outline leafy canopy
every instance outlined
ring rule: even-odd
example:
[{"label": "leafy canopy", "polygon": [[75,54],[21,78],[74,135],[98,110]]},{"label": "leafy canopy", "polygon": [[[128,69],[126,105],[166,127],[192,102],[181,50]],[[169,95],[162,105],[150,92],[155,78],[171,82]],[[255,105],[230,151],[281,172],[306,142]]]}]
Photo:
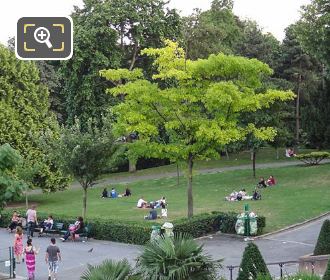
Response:
[{"label": "leafy canopy", "polygon": [[[125,94],[125,101],[111,109],[117,117],[115,128],[116,134],[123,135],[135,131],[139,133],[139,140],[131,144],[139,155],[158,157],[169,157],[174,154],[186,161],[190,154],[194,158],[204,158],[215,155],[215,148],[236,141],[244,139],[247,134],[252,133],[258,138],[264,140],[272,139],[276,133],[272,127],[257,127],[250,123],[244,126],[239,124],[238,119],[239,115],[244,112],[254,112],[261,108],[268,107],[276,101],[284,101],[293,98],[293,93],[270,89],[257,93],[262,85],[261,78],[272,74],[272,70],[265,64],[253,59],[249,59],[221,54],[211,56],[207,59],[201,59],[196,61],[186,60],[184,50],[176,43],[166,40],[166,47],[159,49],[146,49],[141,52],[154,59],[154,66],[157,70],[153,77],[153,81],[147,81],[139,70],[135,70],[135,75],[127,73],[121,69],[117,70],[101,70],[101,75],[112,81],[127,81],[107,91],[114,96]],[[159,142],[159,128],[165,130],[169,138],[168,142]],[[171,81],[171,85],[164,88],[162,81]]]}]

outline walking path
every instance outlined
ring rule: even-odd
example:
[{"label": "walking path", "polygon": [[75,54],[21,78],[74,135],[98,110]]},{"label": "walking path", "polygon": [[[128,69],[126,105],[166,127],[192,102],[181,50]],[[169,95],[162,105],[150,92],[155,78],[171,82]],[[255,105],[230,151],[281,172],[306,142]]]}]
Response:
[{"label": "walking path", "polygon": [[[139,246],[106,241],[100,241],[94,240],[86,242],[69,242],[61,243],[57,237],[58,245],[62,253],[63,260],[60,266],[59,275],[59,279],[79,280],[81,275],[86,268],[88,264],[98,264],[107,259],[119,260],[126,257],[133,265],[142,248]],[[273,262],[298,260],[298,257],[312,252],[314,247],[322,224],[325,219],[330,219],[330,214],[318,220],[312,222],[287,231],[275,234],[254,241],[259,247],[266,262]],[[205,237],[197,241],[203,244],[206,251],[216,259],[224,259],[223,264],[225,268],[227,265],[239,265],[241,260],[246,243],[242,238],[233,237],[225,235],[217,234],[210,237]],[[37,258],[36,280],[40,280],[47,279],[47,267],[44,260],[45,255],[45,251],[49,243],[49,238],[45,237],[38,238],[36,236],[33,240],[34,245],[41,248],[40,252]],[[2,247],[11,246],[13,242],[13,234],[9,234],[6,230],[0,229],[0,238]],[[26,269],[25,264],[17,264],[17,275],[22,276],[26,275]],[[285,266],[284,271],[289,273],[297,271],[297,265],[292,266]],[[279,276],[279,270],[277,265],[269,267],[272,274]],[[221,273],[229,279],[229,271],[225,269]],[[92,248],[93,252],[87,252]],[[238,272],[236,268],[234,275]]]}]

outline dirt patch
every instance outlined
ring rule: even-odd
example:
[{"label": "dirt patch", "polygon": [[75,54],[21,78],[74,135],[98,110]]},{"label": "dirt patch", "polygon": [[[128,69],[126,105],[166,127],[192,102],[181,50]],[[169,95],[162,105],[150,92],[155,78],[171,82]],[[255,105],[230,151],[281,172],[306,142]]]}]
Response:
[{"label": "dirt patch", "polygon": [[[24,206],[26,206],[25,202],[10,202],[9,204],[8,202],[5,208],[6,209],[10,209],[23,208],[27,208]],[[29,202],[30,207],[31,205],[35,205],[38,206],[38,203],[33,202]]]}]

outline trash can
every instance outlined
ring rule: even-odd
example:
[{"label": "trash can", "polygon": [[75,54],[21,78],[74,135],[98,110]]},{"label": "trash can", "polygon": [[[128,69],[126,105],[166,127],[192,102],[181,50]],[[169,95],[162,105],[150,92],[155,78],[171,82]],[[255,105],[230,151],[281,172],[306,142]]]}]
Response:
[{"label": "trash can", "polygon": [[152,241],[156,240],[160,237],[161,227],[160,225],[153,225],[152,228],[151,236],[150,237],[150,241]]},{"label": "trash can", "polygon": [[257,234],[257,216],[255,213],[251,212],[249,213],[242,213],[237,216],[237,220],[235,226],[236,233],[240,235],[248,236],[252,236]]},{"label": "trash can", "polygon": [[173,224],[169,222],[165,222],[162,226],[161,228],[164,229],[165,232],[164,233],[165,236],[172,237],[174,236],[173,229],[174,228]]}]

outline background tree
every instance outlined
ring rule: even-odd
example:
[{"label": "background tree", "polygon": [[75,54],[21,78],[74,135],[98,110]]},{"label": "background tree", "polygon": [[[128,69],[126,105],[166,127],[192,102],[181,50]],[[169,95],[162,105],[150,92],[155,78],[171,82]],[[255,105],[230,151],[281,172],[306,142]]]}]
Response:
[{"label": "background tree", "polygon": [[175,39],[180,33],[180,18],[175,10],[166,9],[166,2],[162,0],[85,0],[83,9],[76,7],[72,17],[74,24],[74,54],[71,59],[62,63],[60,70],[63,83],[62,93],[65,97],[67,108],[67,124],[72,125],[76,117],[80,120],[83,129],[88,119],[92,118],[97,121],[97,126],[102,127],[102,117],[106,112],[109,105],[113,105],[121,100],[105,94],[105,89],[113,85],[101,78],[98,74],[99,70],[106,68],[113,68],[126,67],[132,69],[137,64],[146,66],[146,61],[138,53],[140,49],[149,46],[157,47],[161,45],[161,38],[166,37]]},{"label": "background tree", "polygon": [[20,197],[20,196],[25,188],[25,183],[17,177],[15,173],[15,169],[22,159],[18,152],[12,148],[9,144],[4,144],[0,146],[0,211],[6,203],[6,202],[10,201],[15,198]]},{"label": "background tree", "polygon": [[87,129],[82,130],[80,123],[78,122],[70,128],[63,128],[60,138],[51,145],[50,148],[53,152],[53,156],[57,163],[63,170],[66,174],[71,175],[78,181],[83,189],[83,208],[82,215],[84,219],[86,218],[87,204],[87,191],[95,182],[98,177],[106,169],[107,165],[111,158],[115,153],[117,146],[109,128],[100,130],[92,126],[90,121],[88,124]]},{"label": "background tree", "polygon": [[0,85],[0,133],[1,135],[0,144],[9,143],[14,149],[18,151],[23,158],[29,158],[35,163],[41,165],[40,172],[34,179],[34,184],[45,191],[52,191],[66,187],[68,183],[67,179],[59,171],[55,164],[48,159],[48,156],[42,149],[39,142],[40,137],[46,133],[56,134],[59,128],[54,115],[49,111],[48,94],[47,88],[40,83],[39,73],[37,68],[33,62],[17,60],[14,53],[0,44],[0,70],[1,74]]},{"label": "background tree", "polygon": [[[286,30],[286,36],[281,47],[282,54],[278,64],[277,73],[280,77],[285,79],[291,83],[291,86],[296,95],[294,106],[294,121],[295,141],[296,145],[299,145],[301,136],[302,127],[303,127],[309,130],[310,128],[305,124],[306,120],[311,118],[310,114],[312,108],[316,105],[313,97],[320,94],[317,92],[320,90],[321,82],[321,78],[320,65],[317,60],[310,56],[305,52],[304,52],[300,43],[298,40],[296,33],[297,25],[291,25]],[[305,112],[305,116],[301,114]]]},{"label": "background tree", "polygon": [[185,26],[184,29],[184,42],[187,58],[191,59],[206,58],[211,54],[216,54],[220,52],[223,52],[228,54],[233,53],[234,46],[242,39],[242,31],[239,20],[233,13],[233,1],[221,0],[213,0],[209,10],[202,12],[200,10],[196,9],[192,15],[184,19]]},{"label": "background tree", "polygon": [[330,258],[324,275],[323,276],[322,280],[330,280]]},{"label": "background tree", "polygon": [[257,279],[258,274],[259,275],[263,275],[267,277],[271,276],[270,275],[268,269],[258,248],[254,243],[250,242],[246,247],[243,254],[242,260],[240,265],[239,272],[237,280],[244,280],[249,279],[253,280]]},{"label": "background tree", "polygon": [[[252,60],[220,54],[211,56],[207,59],[195,61],[186,60],[184,51],[175,43],[167,41],[167,47],[160,49],[146,49],[142,53],[155,58],[154,64],[158,73],[153,76],[154,83],[144,79],[141,70],[137,69],[130,71],[123,69],[101,71],[101,75],[114,82],[118,83],[124,80],[128,82],[108,91],[115,96],[125,94],[125,101],[111,109],[118,119],[114,127],[117,134],[122,135],[131,131],[136,131],[139,135],[139,139],[131,144],[131,149],[142,156],[163,158],[175,154],[177,159],[186,162],[188,178],[187,194],[188,198],[188,218],[193,215],[192,171],[194,161],[199,158],[218,157],[217,148],[245,138],[248,133],[254,134],[256,138],[266,140],[274,137],[275,131],[270,127],[264,127],[258,128],[252,124],[240,125],[238,119],[241,113],[253,111],[266,107],[278,100],[286,100],[293,97],[292,92],[284,92],[270,89],[261,93],[255,93],[262,85],[260,76],[272,74],[270,68],[266,65],[256,60]],[[168,143],[159,141],[159,127],[164,128],[169,138]],[[170,87],[162,89],[157,84],[158,80],[164,81],[169,80],[173,82]]]}]

